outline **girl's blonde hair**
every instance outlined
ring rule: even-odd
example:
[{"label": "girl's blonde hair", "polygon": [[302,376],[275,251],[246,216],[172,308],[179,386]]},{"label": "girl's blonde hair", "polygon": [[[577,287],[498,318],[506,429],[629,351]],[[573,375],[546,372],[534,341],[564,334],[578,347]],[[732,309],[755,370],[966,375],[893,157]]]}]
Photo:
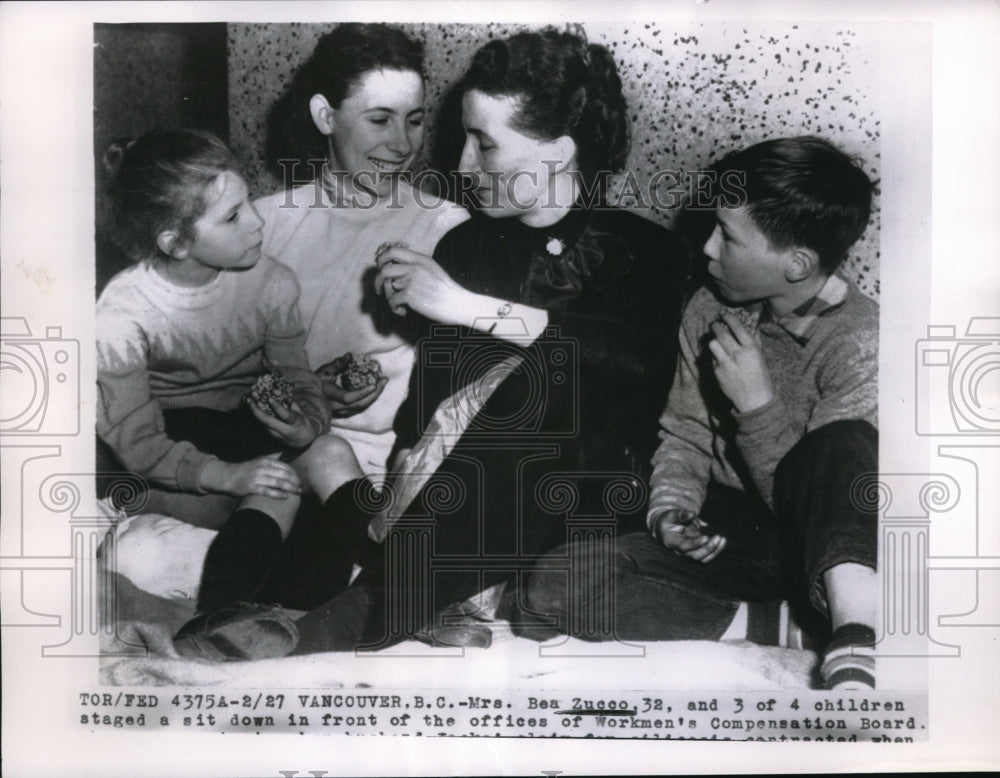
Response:
[{"label": "girl's blonde hair", "polygon": [[194,239],[194,224],[206,211],[205,193],[208,185],[225,171],[241,172],[236,156],[218,137],[208,132],[182,129],[149,133],[134,141],[118,140],[112,143],[102,159],[108,177],[104,209],[104,224],[112,240],[134,261],[162,255],[156,241],[160,233],[169,230],[177,232],[181,242]]}]

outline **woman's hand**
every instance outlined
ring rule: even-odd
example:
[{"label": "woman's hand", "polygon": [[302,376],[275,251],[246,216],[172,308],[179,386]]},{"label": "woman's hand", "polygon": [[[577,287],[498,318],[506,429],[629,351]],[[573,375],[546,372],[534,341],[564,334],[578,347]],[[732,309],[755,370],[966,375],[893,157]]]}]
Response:
[{"label": "woman's hand", "polygon": [[470,325],[468,312],[475,309],[474,300],[477,296],[457,284],[440,266],[433,258],[397,245],[388,245],[375,256],[378,270],[375,280],[376,290],[386,298],[395,314],[402,315],[407,309],[417,312],[438,323]]},{"label": "woman's hand", "polygon": [[696,561],[704,563],[712,561],[725,548],[726,540],[724,536],[706,534],[707,523],[688,510],[672,509],[658,517],[655,527],[655,535],[665,547],[679,554],[685,555]]},{"label": "woman's hand", "polygon": [[353,390],[347,390],[342,388],[333,381],[322,381],[322,391],[329,405],[332,418],[346,418],[362,412],[374,403],[382,393],[389,380],[383,376],[376,383]]},{"label": "woman's hand", "polygon": [[290,410],[274,403],[274,415],[265,412],[251,399],[247,403],[253,415],[269,432],[275,439],[292,448],[305,448],[317,437],[318,432],[303,412],[298,404],[293,401]]},{"label": "woman's hand", "polygon": [[209,492],[228,494],[240,497],[251,495],[260,495],[284,500],[290,495],[297,495],[301,493],[301,482],[296,472],[290,465],[279,460],[280,454],[276,453],[237,464],[225,462],[217,459],[209,460],[204,466],[199,476],[199,486]]}]

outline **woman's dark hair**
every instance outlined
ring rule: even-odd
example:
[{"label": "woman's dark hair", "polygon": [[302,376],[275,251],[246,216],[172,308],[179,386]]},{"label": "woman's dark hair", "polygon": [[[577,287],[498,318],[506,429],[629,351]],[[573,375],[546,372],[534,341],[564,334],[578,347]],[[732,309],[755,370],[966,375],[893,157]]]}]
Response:
[{"label": "woman's dark hair", "polygon": [[310,58],[296,73],[289,88],[275,104],[269,118],[268,154],[274,160],[289,158],[301,160],[326,158],[328,141],[313,124],[309,104],[311,97],[320,93],[336,109],[368,72],[376,70],[413,71],[423,76],[423,47],[400,30],[383,24],[371,23],[342,23],[319,39]]},{"label": "woman's dark hair", "polygon": [[135,141],[117,140],[110,145],[103,158],[107,181],[103,208],[104,226],[113,241],[134,261],[158,255],[157,236],[165,230],[177,231],[182,241],[194,239],[194,224],[206,211],[205,193],[208,185],[225,171],[242,172],[238,161],[230,149],[215,134],[193,130],[169,130],[150,133]]},{"label": "woman's dark hair", "polygon": [[724,157],[715,167],[723,175],[736,175],[742,188],[741,199],[754,223],[777,250],[800,245],[816,251],[825,272],[833,273],[845,258],[849,249],[863,234],[869,219],[874,185],[856,161],[827,141],[817,137],[801,136],[765,141]]},{"label": "woman's dark hair", "polygon": [[630,144],[627,107],[614,59],[604,46],[589,43],[577,34],[551,30],[519,33],[505,40],[493,40],[479,49],[462,81],[462,91],[476,90],[491,96],[518,97],[519,105],[514,117],[514,128],[540,140],[553,140],[562,136],[570,136],[577,145],[577,163],[589,182],[598,173],[613,173],[623,168]]}]

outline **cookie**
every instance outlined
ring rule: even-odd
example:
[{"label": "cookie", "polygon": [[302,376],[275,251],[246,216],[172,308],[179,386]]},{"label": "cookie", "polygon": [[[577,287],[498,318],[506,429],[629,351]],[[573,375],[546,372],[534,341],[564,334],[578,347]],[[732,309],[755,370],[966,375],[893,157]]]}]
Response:
[{"label": "cookie", "polygon": [[[723,308],[723,313],[729,312],[733,315],[747,328],[750,333],[757,332],[759,315],[744,307],[727,307]],[[722,314],[720,313],[720,319]]]},{"label": "cookie", "polygon": [[272,416],[278,417],[274,408],[278,406],[288,409],[292,407],[294,387],[277,369],[273,369],[269,372],[259,377],[244,399],[253,401],[260,409]]},{"label": "cookie", "polygon": [[332,382],[344,390],[352,391],[376,384],[382,375],[381,367],[377,360],[367,354],[356,358],[351,351],[322,366],[316,370],[316,374],[325,382]]}]

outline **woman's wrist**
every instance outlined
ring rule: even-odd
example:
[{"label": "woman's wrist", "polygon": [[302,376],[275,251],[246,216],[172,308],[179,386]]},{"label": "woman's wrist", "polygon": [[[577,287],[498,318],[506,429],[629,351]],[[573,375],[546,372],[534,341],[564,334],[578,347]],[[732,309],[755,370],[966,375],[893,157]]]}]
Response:
[{"label": "woman's wrist", "polygon": [[543,333],[548,323],[548,314],[545,310],[503,299],[484,295],[475,295],[475,302],[467,309],[466,320],[462,324],[472,329],[505,339],[534,341]]}]

